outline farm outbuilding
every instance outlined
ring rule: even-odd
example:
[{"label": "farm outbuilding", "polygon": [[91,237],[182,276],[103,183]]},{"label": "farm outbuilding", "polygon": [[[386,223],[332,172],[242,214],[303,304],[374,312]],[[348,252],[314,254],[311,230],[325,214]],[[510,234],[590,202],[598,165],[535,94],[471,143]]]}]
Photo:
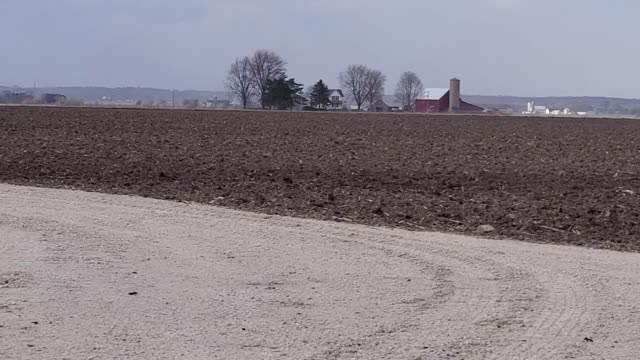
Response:
[{"label": "farm outbuilding", "polygon": [[415,112],[427,113],[430,112],[436,113],[447,112],[482,112],[484,108],[463,101],[460,97],[460,80],[456,79],[452,79],[450,83],[450,88],[426,88],[422,96],[415,100]]},{"label": "farm outbuilding", "polygon": [[382,100],[380,99],[376,101],[370,106],[369,111],[376,112],[386,112],[390,111],[390,110],[389,106]]},{"label": "farm outbuilding", "polygon": [[64,102],[67,99],[65,95],[58,94],[44,93],[41,98],[43,103],[46,104],[55,104]]}]

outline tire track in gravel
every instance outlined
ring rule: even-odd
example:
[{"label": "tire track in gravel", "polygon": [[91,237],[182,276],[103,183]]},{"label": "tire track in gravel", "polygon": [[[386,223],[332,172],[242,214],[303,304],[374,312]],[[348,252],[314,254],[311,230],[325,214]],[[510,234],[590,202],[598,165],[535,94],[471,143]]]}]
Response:
[{"label": "tire track in gravel", "polygon": [[[28,232],[33,239],[46,237],[45,246],[29,241],[16,250],[19,238],[0,239],[0,274],[15,271],[4,264],[20,264],[19,250],[32,259],[29,276],[35,278],[10,297],[23,296],[25,307],[11,310],[19,315],[34,313],[42,317],[57,311],[72,317],[75,310],[78,316],[49,331],[25,329],[18,316],[4,318],[0,334],[11,345],[0,349],[3,359],[24,359],[43,354],[54,357],[84,358],[97,351],[96,358],[119,356],[166,359],[186,354],[194,358],[251,358],[365,359],[380,358],[417,359],[635,359],[640,350],[640,309],[635,300],[640,297],[640,255],[606,251],[479,239],[445,234],[425,233],[252,214],[206,206],[120,196],[0,185],[0,228]],[[149,294],[145,303],[132,305],[129,299],[109,292],[118,289],[120,282],[141,287]],[[45,284],[53,276],[61,286],[81,293],[80,299],[73,300],[73,309],[37,298],[43,294],[51,300],[70,301],[61,291]],[[89,316],[103,320],[106,329],[96,341],[97,330],[85,335],[68,329],[90,325]],[[16,351],[33,338],[47,342],[40,353]],[[72,334],[79,344],[70,350],[60,346]],[[109,300],[90,305],[91,290]],[[49,274],[57,271],[77,281],[79,285]],[[247,323],[247,331],[228,328],[234,323]],[[10,298],[7,292],[0,288],[0,303]],[[130,278],[132,271],[146,273]],[[98,351],[88,347],[97,341]]]},{"label": "tire track in gravel", "polygon": [[[553,306],[555,311],[549,312],[542,308],[548,303],[562,305],[555,290],[544,289],[531,272],[508,266],[500,265],[488,258],[459,253],[448,248],[439,248],[418,239],[409,241],[405,237],[388,234],[382,246],[388,249],[394,249],[387,252],[388,256],[405,256],[409,253],[419,262],[425,261],[440,264],[446,264],[448,270],[458,275],[455,283],[459,289],[454,296],[450,297],[430,314],[430,326],[434,328],[445,328],[450,332],[456,333],[472,324],[484,321],[488,323],[499,322],[500,318],[490,321],[486,319],[490,312],[499,313],[501,318],[518,318],[523,308],[508,308],[526,301],[526,311],[533,311],[538,318],[527,319],[527,323],[536,322],[530,328],[541,334],[550,334],[548,338],[539,340],[538,344],[551,344],[556,338],[550,331],[556,327],[571,327],[574,318],[563,313],[566,306]],[[457,353],[488,356],[486,351],[491,344],[490,339],[486,337],[476,341],[471,347],[467,344],[444,343],[437,335],[430,340],[435,342],[439,352],[448,348],[458,348]],[[529,348],[517,344],[499,352],[501,355],[489,358],[512,358],[517,354],[539,358],[543,355],[538,347]],[[536,292],[551,294],[550,299],[543,303]],[[451,322],[451,314],[455,314],[465,321]],[[572,293],[561,292],[565,296],[575,299]],[[484,330],[482,335],[488,335],[492,332]],[[429,356],[436,356],[441,354],[429,352]],[[567,320],[562,322],[556,320],[561,317]],[[495,280],[502,281],[499,287]],[[456,355],[447,351],[448,356]],[[455,305],[464,304],[464,308]],[[524,325],[525,320],[518,320]]]},{"label": "tire track in gravel", "polygon": [[[485,353],[483,357],[495,359],[516,358],[554,359],[557,355],[553,352],[566,341],[579,340],[580,326],[589,312],[600,312],[604,303],[600,303],[600,308],[593,304],[593,294],[584,291],[580,282],[572,278],[573,274],[557,274],[556,270],[543,267],[532,268],[527,262],[522,266],[515,266],[493,260],[489,257],[476,255],[472,252],[465,252],[465,248],[453,248],[448,245],[443,247],[438,244],[425,244],[424,239],[406,236],[393,236],[400,249],[419,248],[426,254],[441,253],[441,259],[450,264],[452,260],[475,265],[476,269],[467,272],[476,273],[475,280],[482,280],[484,276],[481,271],[489,272],[502,282],[501,289],[493,300],[494,310],[500,313],[500,318],[485,322],[498,324],[502,318],[513,318],[527,330],[511,332],[513,336],[520,332],[521,341],[512,342],[491,354]],[[478,309],[477,313],[468,319],[474,323],[487,314],[487,306],[478,307],[472,300],[467,302],[472,307]],[[484,342],[481,347],[490,347],[490,342]],[[451,266],[459,271],[459,266]]]}]

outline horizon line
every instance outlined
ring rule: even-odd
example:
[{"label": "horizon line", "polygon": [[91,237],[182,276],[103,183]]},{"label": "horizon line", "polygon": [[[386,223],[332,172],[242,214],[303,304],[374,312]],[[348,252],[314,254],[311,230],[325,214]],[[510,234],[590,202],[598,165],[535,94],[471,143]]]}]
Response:
[{"label": "horizon line", "polygon": [[[10,85],[12,86],[0,84],[0,88],[16,88],[29,90],[32,89],[71,88],[91,88],[116,89],[144,89],[166,91],[187,92],[191,91],[196,92],[212,92],[229,93],[228,91],[220,90],[185,89],[167,88],[148,86],[114,86],[116,87],[97,85],[72,85],[38,86],[32,87],[28,86]],[[527,98],[603,98],[612,99],[635,100],[640,100],[640,98],[628,97],[622,97],[599,95],[545,95],[531,96],[525,95],[485,94],[464,94],[463,92],[462,96],[502,97]],[[385,96],[393,96],[392,92],[391,94],[385,94]]]}]

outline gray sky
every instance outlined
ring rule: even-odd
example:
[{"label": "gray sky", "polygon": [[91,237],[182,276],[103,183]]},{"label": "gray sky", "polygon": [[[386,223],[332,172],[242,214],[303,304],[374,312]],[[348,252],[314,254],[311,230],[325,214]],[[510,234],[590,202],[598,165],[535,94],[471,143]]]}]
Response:
[{"label": "gray sky", "polygon": [[289,75],[307,86],[321,78],[331,86],[337,86],[337,75],[350,63],[363,63],[381,70],[388,76],[387,93],[391,93],[401,72],[411,70],[417,72],[427,87],[447,87],[449,77],[462,78],[463,94],[546,95],[589,95],[639,98],[640,91],[640,47],[638,43],[640,2],[633,0],[343,0],[333,1],[299,0],[0,0],[0,84],[27,86],[35,81],[42,86],[136,86],[187,89],[222,90],[227,67],[236,57],[246,55],[259,48],[273,49],[288,61]]}]

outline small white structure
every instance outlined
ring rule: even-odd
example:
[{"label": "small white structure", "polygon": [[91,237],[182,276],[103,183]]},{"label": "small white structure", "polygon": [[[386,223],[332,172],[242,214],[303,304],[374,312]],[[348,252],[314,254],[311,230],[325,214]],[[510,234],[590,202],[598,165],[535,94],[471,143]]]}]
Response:
[{"label": "small white structure", "polygon": [[561,110],[557,109],[552,109],[545,106],[539,106],[535,105],[535,102],[527,102],[527,110],[522,112],[522,114],[527,115],[545,115],[550,116],[571,115],[575,114],[570,110],[572,109],[566,108]]},{"label": "small white structure", "polygon": [[547,106],[539,106],[535,105],[535,102],[528,102],[527,105],[527,110],[522,112],[524,113],[522,114],[529,115],[550,115],[551,110],[546,107]]},{"label": "small white structure", "polygon": [[535,103],[536,102],[528,102],[527,105],[527,112],[528,114],[532,114],[534,113]]},{"label": "small white structure", "polygon": [[213,99],[207,99],[206,102],[206,106],[210,108],[225,108],[230,107],[232,103],[230,100],[224,99],[218,99],[218,97],[214,97]]}]

